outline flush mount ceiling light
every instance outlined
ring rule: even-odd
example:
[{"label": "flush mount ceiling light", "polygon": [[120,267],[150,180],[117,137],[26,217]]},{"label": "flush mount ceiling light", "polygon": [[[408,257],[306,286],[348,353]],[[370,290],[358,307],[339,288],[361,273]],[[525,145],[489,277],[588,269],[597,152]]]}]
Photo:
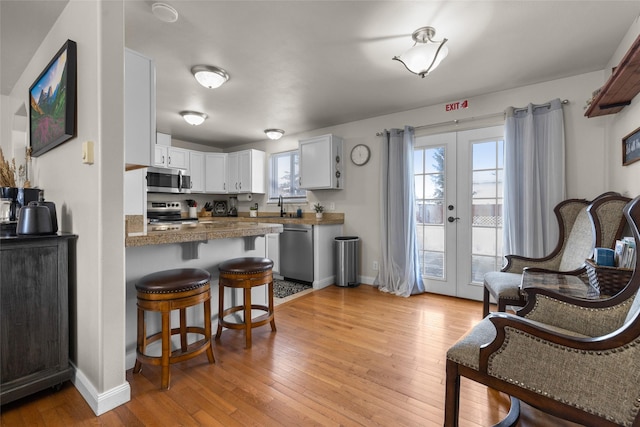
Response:
[{"label": "flush mount ceiling light", "polygon": [[158,2],[152,4],[152,12],[156,18],[164,22],[171,23],[176,22],[178,18],[178,13],[175,8],[167,4]]},{"label": "flush mount ceiling light", "polygon": [[264,131],[268,138],[272,140],[277,140],[281,138],[284,134],[284,130],[278,129],[267,129]]},{"label": "flush mount ceiling light", "polygon": [[192,111],[183,111],[179,113],[187,123],[191,125],[197,126],[203,123],[208,116],[206,115],[208,114]]},{"label": "flush mount ceiling light", "polygon": [[229,74],[224,70],[218,67],[205,65],[196,65],[191,68],[191,71],[197,81],[203,86],[210,89],[213,89],[217,88],[229,80]]},{"label": "flush mount ceiling light", "polygon": [[400,61],[412,73],[419,75],[423,78],[437,67],[442,60],[448,55],[448,47],[444,46],[447,41],[446,38],[441,41],[433,41],[436,32],[434,28],[428,26],[420,28],[413,32],[412,38],[415,42],[414,46],[405,52],[398,56],[393,57],[393,60]]}]

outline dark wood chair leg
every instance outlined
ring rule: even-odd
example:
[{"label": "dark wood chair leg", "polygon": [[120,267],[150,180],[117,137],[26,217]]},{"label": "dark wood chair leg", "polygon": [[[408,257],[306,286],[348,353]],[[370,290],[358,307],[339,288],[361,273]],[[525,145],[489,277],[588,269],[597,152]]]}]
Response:
[{"label": "dark wood chair leg", "polygon": [[252,344],[252,309],[251,288],[244,288],[244,313],[245,335],[245,348],[247,349],[251,348]]},{"label": "dark wood chair leg", "polygon": [[211,306],[210,299],[208,299],[203,302],[204,310],[204,331],[205,339],[208,340],[207,356],[210,364],[216,363],[214,358],[212,342],[211,319]]},{"label": "dark wood chair leg", "polygon": [[[144,354],[146,347],[146,329],[144,309],[143,311],[139,306],[137,312],[137,352],[140,354]],[[133,373],[138,373],[142,370],[142,365],[138,358],[136,358],[135,364],[133,369]]]},{"label": "dark wood chair leg", "polygon": [[[269,310],[268,315],[273,316],[274,312],[274,302],[273,298],[274,288],[274,283],[272,278],[268,285],[268,306]],[[277,331],[275,321],[275,317],[273,317],[272,318],[270,322],[272,332],[273,331]]]},{"label": "dark wood chair leg", "polygon": [[180,334],[181,350],[186,353],[188,344],[187,343],[187,329],[186,310],[187,309],[183,308],[179,310],[180,318]]},{"label": "dark wood chair leg", "polygon": [[162,311],[162,354],[161,367],[162,371],[161,376],[161,389],[168,389],[170,382],[170,366],[171,344],[170,312],[171,311]]},{"label": "dark wood chair leg", "polygon": [[217,331],[215,337],[216,341],[220,338],[223,326],[222,325],[224,306],[224,286],[220,280],[218,285],[219,289],[218,306],[218,320]]},{"label": "dark wood chair leg", "polygon": [[487,288],[485,286],[484,288],[483,307],[483,318],[487,316],[489,314],[490,300],[490,294]]},{"label": "dark wood chair leg", "polygon": [[519,399],[510,396],[510,409],[508,413],[505,418],[498,423],[493,426],[496,427],[514,427],[517,423],[519,419],[520,413],[520,403]]},{"label": "dark wood chair leg", "polygon": [[458,371],[458,364],[450,360],[447,360],[446,365],[446,380],[445,403],[445,408],[444,427],[458,427],[459,411],[460,379]]}]

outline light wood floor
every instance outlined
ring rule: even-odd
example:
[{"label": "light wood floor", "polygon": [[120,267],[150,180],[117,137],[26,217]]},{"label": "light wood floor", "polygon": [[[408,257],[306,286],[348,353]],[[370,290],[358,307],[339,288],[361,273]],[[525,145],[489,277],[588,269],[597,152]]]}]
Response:
[{"label": "light wood floor", "polygon": [[[381,293],[375,288],[362,284],[359,288],[344,289],[333,286],[299,297],[276,308],[277,333],[271,333],[269,326],[253,329],[253,349],[245,350],[242,332],[226,330],[215,347],[216,365],[209,365],[205,356],[172,367],[171,390],[159,391],[159,368],[144,366],[142,373],[134,375],[128,370],[126,377],[131,386],[131,401],[97,418],[74,387],[67,382],[59,393],[48,390],[2,407],[1,426],[173,426],[182,425],[241,426],[313,425],[324,426],[437,426],[443,423],[444,378],[445,351],[481,318],[481,303],[429,294],[403,298]],[[463,379],[461,399],[462,426],[489,426],[499,421],[508,409],[508,397]],[[525,427],[574,425],[548,416],[524,405],[519,426]]]}]

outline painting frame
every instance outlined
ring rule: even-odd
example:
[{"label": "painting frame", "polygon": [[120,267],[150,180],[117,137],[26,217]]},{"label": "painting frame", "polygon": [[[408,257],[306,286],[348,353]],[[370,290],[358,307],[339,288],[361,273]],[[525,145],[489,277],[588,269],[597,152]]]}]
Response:
[{"label": "painting frame", "polygon": [[77,44],[71,40],[67,40],[29,88],[29,142],[32,157],[37,157],[51,150],[66,141],[76,136],[76,120],[77,51]]},{"label": "painting frame", "polygon": [[640,127],[629,134],[625,136],[622,140],[622,154],[623,166],[627,166],[640,160]]}]

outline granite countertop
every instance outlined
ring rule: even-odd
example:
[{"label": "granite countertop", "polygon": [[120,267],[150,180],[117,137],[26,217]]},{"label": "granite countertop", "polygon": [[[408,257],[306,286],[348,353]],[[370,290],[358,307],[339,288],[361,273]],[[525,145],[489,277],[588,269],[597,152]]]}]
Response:
[{"label": "granite countertop", "polygon": [[247,222],[253,222],[258,221],[262,223],[289,224],[323,225],[339,225],[344,224],[344,213],[324,213],[323,218],[321,219],[316,219],[315,214],[304,213],[302,218],[292,217],[281,217],[276,213],[269,213],[259,214],[258,217],[249,217],[248,212],[239,212],[238,217],[220,217],[200,216],[198,217],[199,221],[216,220],[214,221]]},{"label": "granite countertop", "polygon": [[125,239],[125,247],[130,247],[199,241],[240,237],[259,236],[271,233],[281,233],[283,228],[281,224],[258,222],[253,218],[250,218],[254,221],[228,221],[226,217],[221,221],[216,218],[203,218],[198,224],[185,224],[181,225],[180,229],[159,231],[148,231],[146,235],[139,233],[129,233]]}]

